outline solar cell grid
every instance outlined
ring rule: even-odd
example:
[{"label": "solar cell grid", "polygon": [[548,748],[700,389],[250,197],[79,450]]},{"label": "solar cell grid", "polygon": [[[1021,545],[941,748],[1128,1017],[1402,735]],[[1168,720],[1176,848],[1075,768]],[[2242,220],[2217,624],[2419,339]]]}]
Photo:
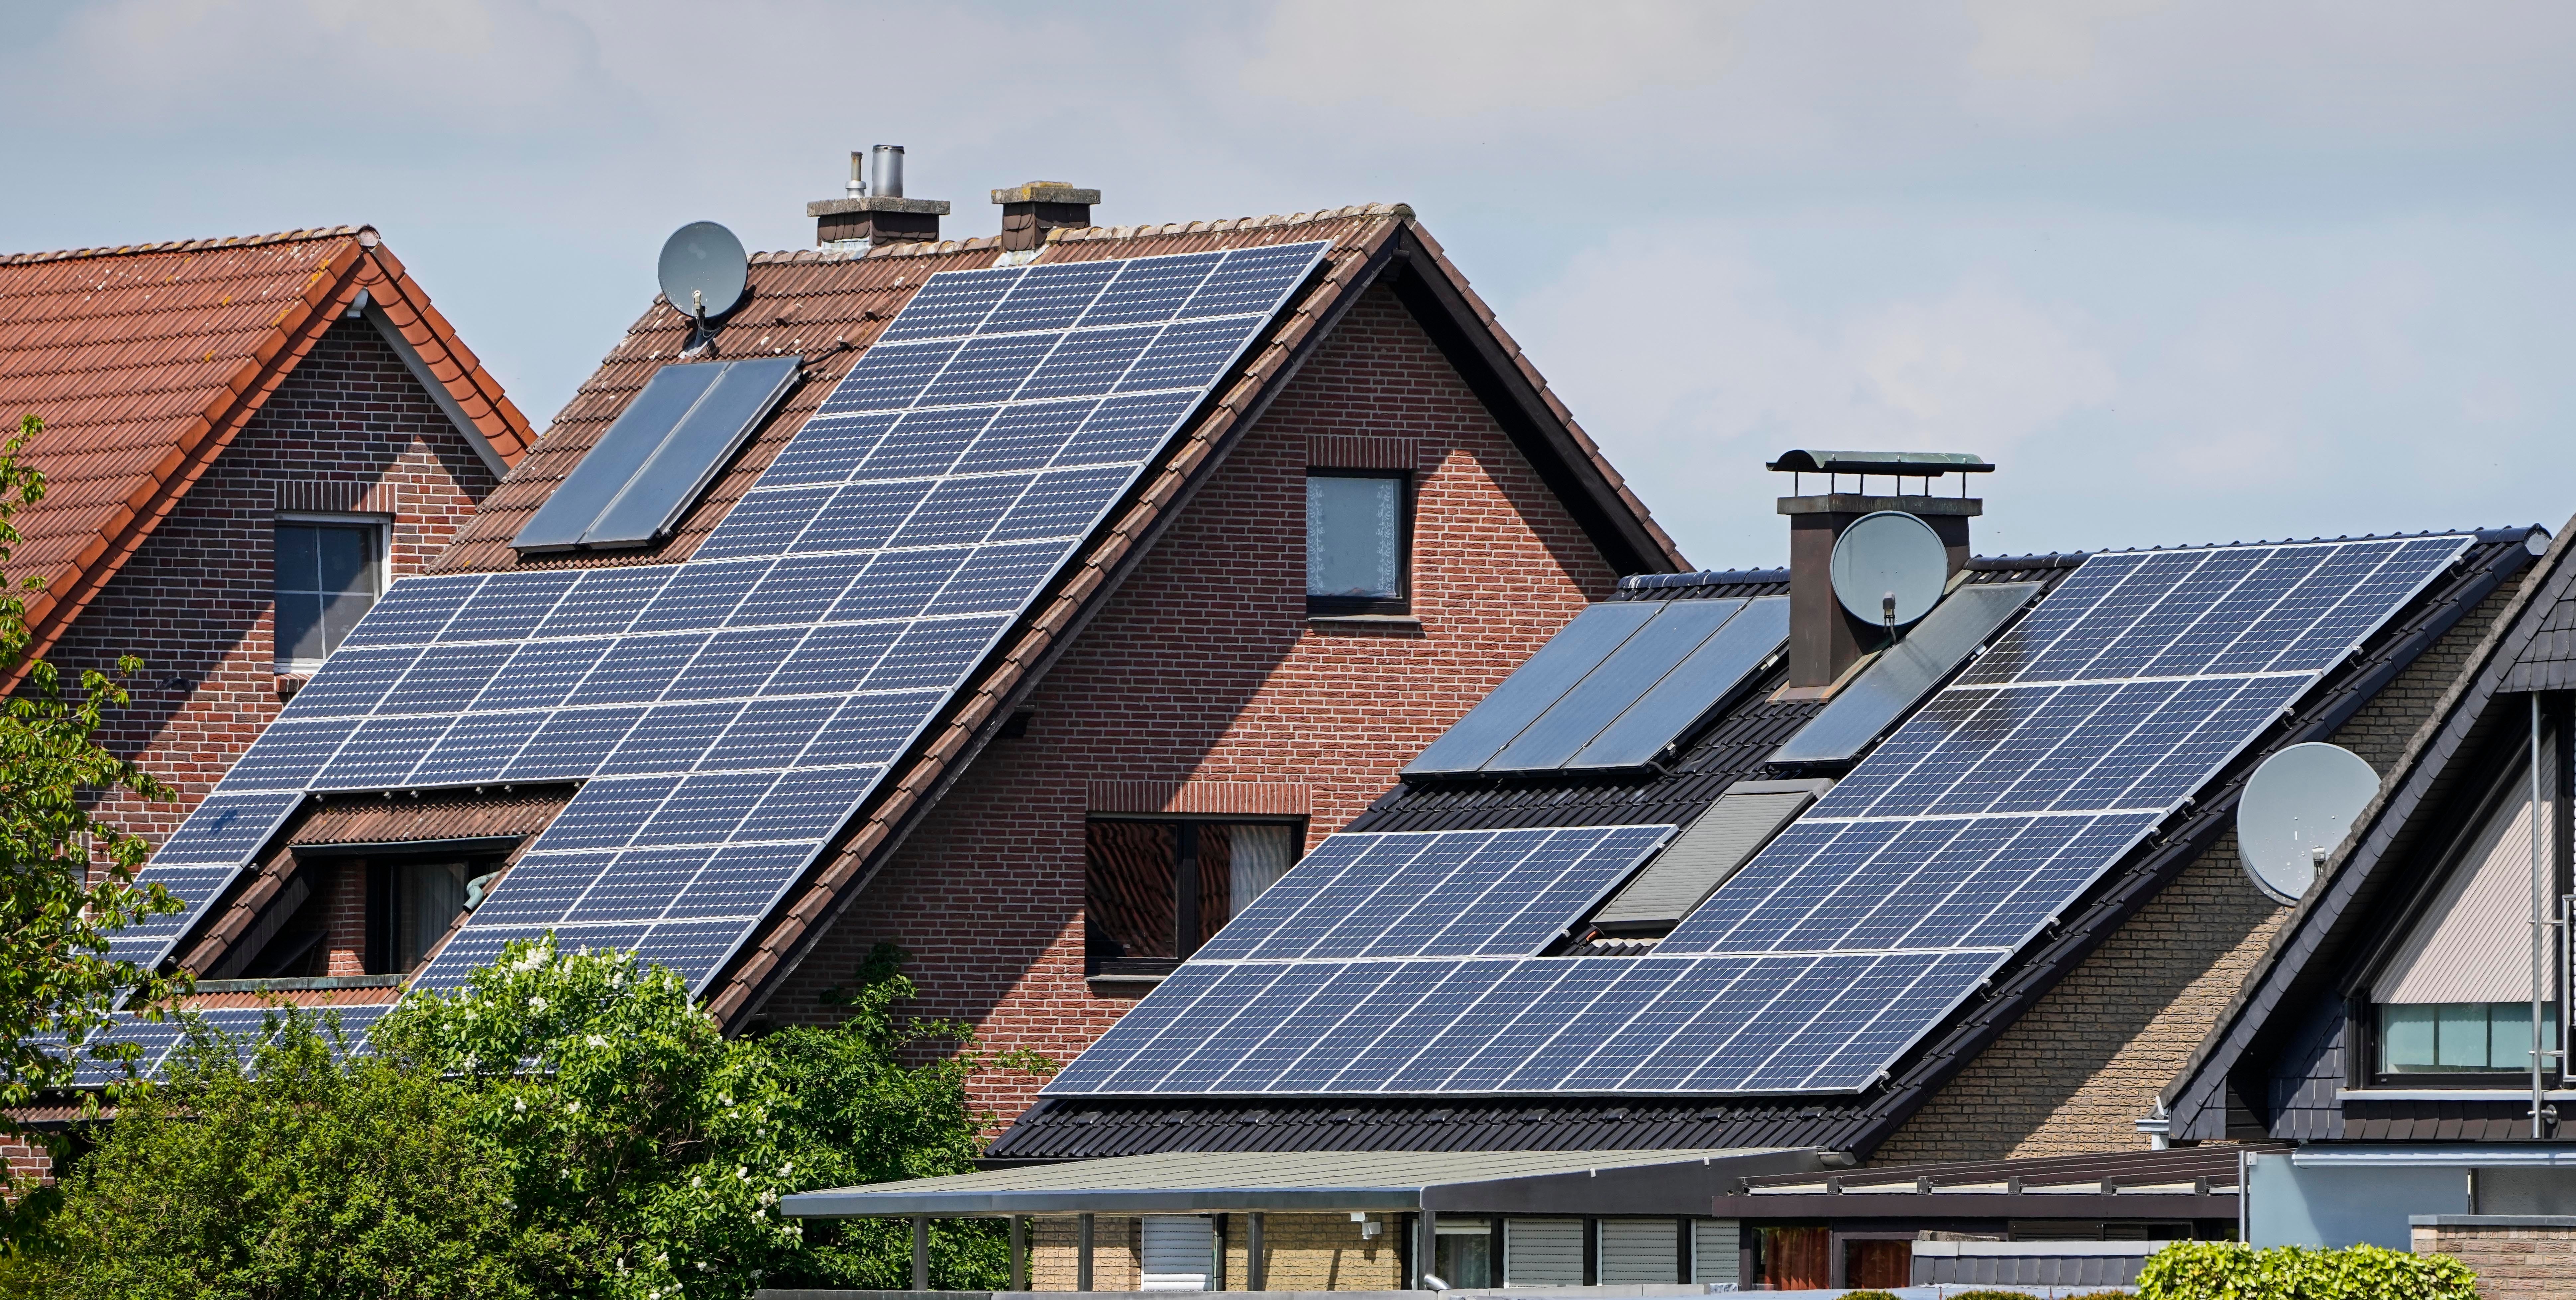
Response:
[{"label": "solar cell grid", "polygon": [[[669,958],[694,985],[709,977],[1067,558],[1323,256],[1323,243],[1254,250],[934,275],[687,562],[639,567],[412,577],[398,582],[145,874],[188,885],[192,911],[218,892],[305,793],[560,779],[588,782],[421,977],[421,987],[450,987],[509,938],[561,928],[568,943],[634,947]],[[123,950],[156,961],[186,923],[129,931]],[[267,820],[237,829],[252,808]]]},{"label": "solar cell grid", "polygon": [[[2457,536],[2106,555],[2088,561],[1722,886],[1650,954],[1636,958],[1538,957],[1539,947],[1451,942],[1453,937],[1542,933],[1478,910],[1484,899],[1509,899],[1560,928],[1599,896],[1566,885],[1564,830],[1334,835],[1048,1086],[1048,1094],[1843,1093],[1869,1085],[2338,662],[2460,556],[2473,539]],[[1549,690],[1499,691],[1439,743],[1489,754],[1508,744],[1645,623],[1633,606],[1596,606],[1513,679],[1553,677]],[[1589,829],[1647,833],[1660,845],[1668,827]],[[1220,1073],[1202,1049],[1232,1061]]]}]

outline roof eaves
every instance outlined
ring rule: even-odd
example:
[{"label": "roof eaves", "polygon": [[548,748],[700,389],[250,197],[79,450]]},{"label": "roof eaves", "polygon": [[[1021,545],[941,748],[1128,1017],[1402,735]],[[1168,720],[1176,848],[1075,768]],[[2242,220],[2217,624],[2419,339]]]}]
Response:
[{"label": "roof eaves", "polygon": [[1335,259],[1318,285],[1288,311],[1241,374],[1169,454],[1132,505],[1062,579],[1008,650],[967,688],[945,724],[821,870],[769,924],[708,996],[708,1010],[728,1026],[758,1004],[763,993],[795,968],[809,945],[857,894],[913,821],[964,768],[989,720],[1033,683],[1174,509],[1219,458],[1222,443],[1276,392],[1274,381],[1292,372],[1328,317],[1336,317],[1385,266],[1402,224],[1392,219],[1371,225],[1347,245],[1353,256]]},{"label": "roof eaves", "polygon": [[2199,1111],[2222,1095],[2224,1081],[2317,954],[2330,947],[2325,937],[2346,923],[2348,910],[2417,817],[2430,811],[2432,792],[2449,766],[2468,752],[2463,743],[2493,700],[2522,648],[2537,634],[2539,620],[2556,601],[2576,591],[2576,565],[2566,562],[2576,523],[2571,521],[2524,577],[2511,600],[2403,750],[2394,775],[2355,821],[2361,831],[2348,837],[2325,865],[2322,888],[2312,888],[2285,919],[2205,1038],[2159,1096],[2175,1119],[2177,1136]]}]

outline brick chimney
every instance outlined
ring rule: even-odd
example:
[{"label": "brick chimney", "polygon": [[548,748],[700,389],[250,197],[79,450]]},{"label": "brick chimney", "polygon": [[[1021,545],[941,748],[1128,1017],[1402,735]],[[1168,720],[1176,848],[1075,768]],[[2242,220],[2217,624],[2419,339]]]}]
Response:
[{"label": "brick chimney", "polygon": [[[1790,678],[1779,699],[1827,699],[1868,653],[1886,640],[1882,626],[1852,617],[1839,603],[1832,588],[1832,557],[1835,544],[1852,523],[1869,514],[1892,510],[1912,515],[1927,523],[1946,546],[1949,574],[1956,576],[1970,557],[1969,520],[1982,513],[1982,500],[1965,496],[1966,474],[1991,472],[1994,467],[1977,456],[1959,453],[1871,452],[1792,450],[1766,466],[1770,471],[1794,474],[1792,495],[1778,499],[1778,513],[1789,517],[1791,532]],[[1959,495],[1933,495],[1934,481],[1951,474],[1959,474]],[[1816,495],[1803,494],[1805,475],[1823,475],[1826,491]],[[1872,495],[1869,490],[1873,478],[1883,479],[1894,495]],[[1907,480],[1921,479],[1921,492],[1906,492]],[[1840,491],[1847,480],[1854,491]]]},{"label": "brick chimney", "polygon": [[852,151],[848,197],[808,203],[807,215],[816,219],[818,247],[856,249],[886,243],[938,241],[939,218],[951,212],[948,201],[912,199],[903,196],[903,145],[878,145],[868,152]]},{"label": "brick chimney", "polygon": [[1003,208],[1001,247],[1006,251],[1025,251],[1041,248],[1048,230],[1067,227],[1080,228],[1091,226],[1090,208],[1102,198],[1097,189],[1080,189],[1057,181],[1032,181],[1015,187],[991,190],[991,201]]}]

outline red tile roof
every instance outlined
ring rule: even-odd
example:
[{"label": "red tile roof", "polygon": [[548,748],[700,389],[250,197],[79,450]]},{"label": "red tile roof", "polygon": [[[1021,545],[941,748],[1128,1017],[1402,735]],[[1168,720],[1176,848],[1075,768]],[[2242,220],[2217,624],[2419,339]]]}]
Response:
[{"label": "red tile roof", "polygon": [[370,227],[339,227],[248,237],[0,256],[0,420],[38,414],[47,426],[23,455],[46,476],[47,495],[16,518],[25,539],[4,568],[8,580],[39,576],[44,586],[27,601],[39,655],[55,641],[328,329],[365,292],[504,462],[514,465],[535,440],[532,427]]}]

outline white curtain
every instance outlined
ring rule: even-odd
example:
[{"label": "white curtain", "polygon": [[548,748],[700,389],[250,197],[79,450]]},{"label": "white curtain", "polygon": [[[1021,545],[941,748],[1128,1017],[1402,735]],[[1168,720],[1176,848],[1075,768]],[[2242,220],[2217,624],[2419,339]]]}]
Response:
[{"label": "white curtain", "polygon": [[1246,824],[1229,827],[1230,875],[1229,917],[1241,915],[1253,901],[1292,868],[1295,859],[1294,826]]}]

